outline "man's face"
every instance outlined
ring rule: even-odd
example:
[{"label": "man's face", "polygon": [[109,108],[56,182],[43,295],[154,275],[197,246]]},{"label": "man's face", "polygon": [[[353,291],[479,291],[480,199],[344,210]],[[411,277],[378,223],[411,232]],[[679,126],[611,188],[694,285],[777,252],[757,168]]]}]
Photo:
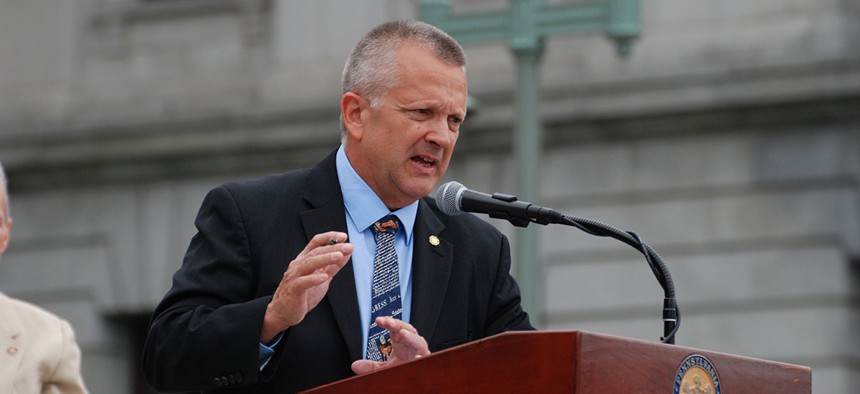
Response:
[{"label": "man's face", "polygon": [[462,67],[448,64],[439,59],[429,50],[413,43],[404,43],[399,50],[397,58],[398,83],[380,98],[373,108],[366,101],[361,114],[362,125],[361,132],[352,134],[347,144],[347,150],[351,163],[358,173],[387,205],[390,210],[398,209],[428,195],[446,172],[458,135],[460,123],[465,119],[467,90],[465,74]]},{"label": "man's face", "polygon": [[12,223],[12,219],[8,215],[8,202],[6,192],[2,186],[0,186],[0,256],[6,251],[9,241]]}]

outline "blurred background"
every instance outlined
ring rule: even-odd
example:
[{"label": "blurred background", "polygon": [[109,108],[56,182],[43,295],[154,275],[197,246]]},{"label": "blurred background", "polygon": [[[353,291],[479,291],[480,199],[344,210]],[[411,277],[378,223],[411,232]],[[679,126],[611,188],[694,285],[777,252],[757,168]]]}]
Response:
[{"label": "blurred background", "polygon": [[[615,44],[600,32],[547,37],[540,68],[541,116],[544,124],[539,203],[571,215],[589,217],[637,233],[663,256],[674,278],[683,320],[676,344],[813,367],[814,393],[855,393],[860,384],[860,50],[860,3],[854,0],[641,0],[641,33],[628,56],[619,56]],[[418,17],[418,1],[397,0],[0,0],[0,159],[8,172],[14,227],[10,247],[0,264],[0,290],[40,305],[71,321],[83,351],[83,375],[92,393],[153,393],[141,379],[139,359],[150,313],[167,290],[194,231],[193,220],[205,192],[225,181],[313,165],[337,146],[341,70],[348,51],[365,31],[383,21]],[[539,239],[535,270],[540,297],[539,325],[546,330],[580,329],[655,341],[662,335],[662,292],[641,255],[620,242],[593,237],[568,227],[529,227]],[[515,194],[517,169],[513,154],[516,74],[514,59],[506,41],[466,44],[473,111],[463,128],[448,177],[476,190]],[[454,13],[490,12],[509,8],[506,0],[453,0]],[[503,221],[491,222],[514,239],[523,231]]]}]

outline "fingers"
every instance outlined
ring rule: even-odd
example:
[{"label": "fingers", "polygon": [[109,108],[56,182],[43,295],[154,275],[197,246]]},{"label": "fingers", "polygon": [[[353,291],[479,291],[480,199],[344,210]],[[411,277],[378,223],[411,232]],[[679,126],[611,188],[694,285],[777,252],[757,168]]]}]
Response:
[{"label": "fingers", "polygon": [[[346,242],[347,238],[347,234],[339,232],[328,232],[314,236],[300,255],[296,257],[291,267],[299,276],[311,275],[319,270],[323,270],[329,276],[333,276],[349,259],[353,250],[353,245]],[[334,244],[330,243],[331,240],[336,240]]]},{"label": "fingers", "polygon": [[401,330],[405,330],[409,332],[417,335],[417,330],[410,324],[398,319],[391,317],[378,317],[375,321],[377,325],[383,328],[388,329],[391,333],[400,332]]},{"label": "fingers", "polygon": [[429,348],[427,342],[423,337],[416,333],[404,329],[397,332],[391,332],[393,345],[396,351],[398,351],[398,356],[405,361],[426,356],[430,354]]},{"label": "fingers", "polygon": [[291,282],[292,286],[294,292],[302,292],[320,285],[330,280],[333,275],[330,275],[326,272],[315,272],[310,274],[294,278]]},{"label": "fingers", "polygon": [[389,330],[393,346],[393,351],[398,361],[407,361],[411,359],[422,357],[430,354],[429,347],[426,341],[417,331],[412,325],[401,320],[390,317],[380,317],[375,320],[378,325]]},{"label": "fingers", "polygon": [[401,320],[390,317],[380,317],[375,320],[378,325],[389,330],[391,337],[393,343],[403,349],[408,350],[410,354],[421,356],[429,354],[428,346],[423,337],[418,334],[417,330],[412,325]]},{"label": "fingers", "polygon": [[331,240],[335,240],[337,244],[346,242],[348,236],[346,233],[334,231],[323,233],[315,235],[306,246],[300,255],[309,253],[315,249],[323,246],[332,245]]},{"label": "fingers", "polygon": [[416,333],[410,331],[403,329],[399,331],[390,331],[392,340],[395,344],[399,344],[407,346],[411,348],[419,348],[423,345],[426,348],[426,343],[422,337]]}]

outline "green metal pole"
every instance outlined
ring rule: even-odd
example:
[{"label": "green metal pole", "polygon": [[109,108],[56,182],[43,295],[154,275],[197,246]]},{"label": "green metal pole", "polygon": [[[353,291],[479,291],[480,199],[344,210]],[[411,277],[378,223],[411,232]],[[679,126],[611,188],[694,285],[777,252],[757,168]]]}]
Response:
[{"label": "green metal pole", "polygon": [[[517,171],[517,193],[519,199],[537,204],[540,198],[540,180],[542,132],[540,113],[539,73],[542,50],[537,49],[514,51],[517,61],[517,81],[518,87],[516,95],[517,117],[514,139],[514,154]],[[543,291],[539,285],[542,281],[542,268],[538,247],[538,228],[519,228],[516,235],[517,277],[521,286],[523,307],[533,318],[533,323],[537,326],[542,325],[544,317],[543,312]]]},{"label": "green metal pole", "polygon": [[[517,172],[517,195],[520,200],[537,203],[540,198],[540,180],[542,133],[540,106],[539,74],[543,51],[543,40],[536,32],[536,24],[534,19],[537,14],[537,8],[543,2],[530,0],[515,0],[511,2],[512,25],[511,48],[516,60],[517,74],[516,105],[516,127],[514,133],[514,155]],[[543,309],[542,272],[538,246],[538,233],[536,228],[518,229],[516,236],[516,267],[517,279],[521,287],[523,308],[529,313],[535,326],[540,328],[544,319]]]}]

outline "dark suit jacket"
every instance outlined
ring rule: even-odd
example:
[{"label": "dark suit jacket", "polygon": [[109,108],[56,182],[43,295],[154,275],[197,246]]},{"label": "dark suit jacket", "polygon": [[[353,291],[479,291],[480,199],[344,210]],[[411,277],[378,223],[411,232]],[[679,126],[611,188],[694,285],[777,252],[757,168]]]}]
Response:
[{"label": "dark suit jacket", "polygon": [[[333,230],[347,232],[344,203],[337,178],[334,152],[316,167],[252,180],[226,184],[211,191],[206,197],[195,221],[198,231],[190,245],[181,267],[174,276],[173,286],[154,312],[142,364],[148,381],[158,390],[198,390],[220,392],[286,393],[308,388],[352,376],[350,364],[361,357],[363,344],[351,261],[334,277],[326,297],[297,325],[287,330],[263,372],[257,368],[259,337],[265,310],[288,265],[315,234]],[[521,309],[519,289],[510,274],[509,242],[498,230],[471,215],[447,216],[437,211],[431,199],[421,200],[414,232],[412,322],[433,352],[509,330],[533,329],[525,312]],[[434,247],[428,240],[435,234],[442,242]]]}]

